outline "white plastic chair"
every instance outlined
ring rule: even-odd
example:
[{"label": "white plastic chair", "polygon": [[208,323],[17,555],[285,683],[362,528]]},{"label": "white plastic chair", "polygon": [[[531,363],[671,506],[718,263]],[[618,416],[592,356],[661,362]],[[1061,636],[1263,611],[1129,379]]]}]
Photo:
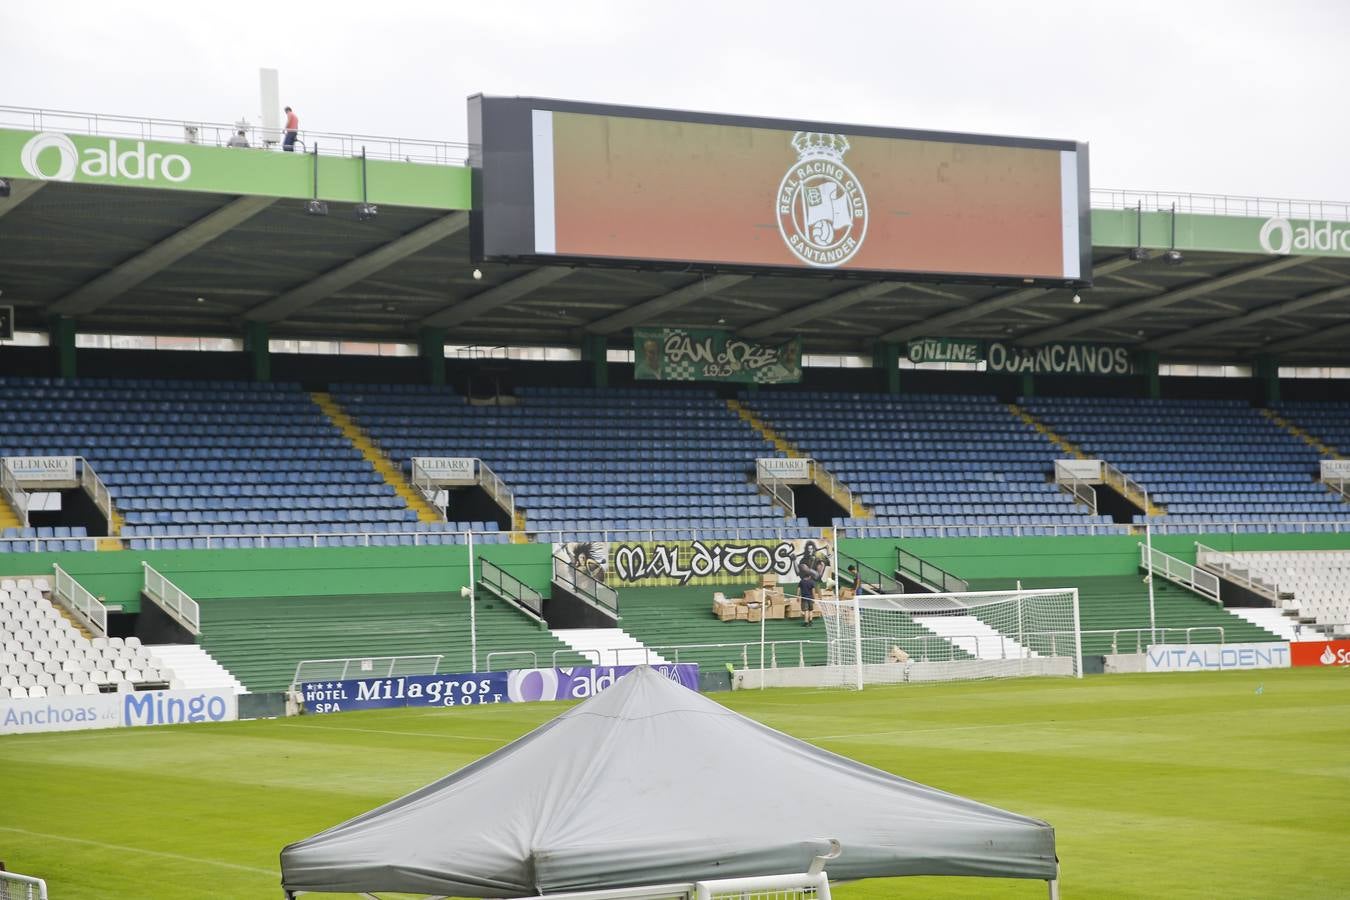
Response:
[{"label": "white plastic chair", "polygon": [[56,684],[55,677],[50,673],[44,671],[35,676],[38,685],[44,687],[50,687]]},{"label": "white plastic chair", "polygon": [[47,687],[40,685],[35,685],[28,688],[28,695],[30,699],[36,699],[45,698],[48,696]]},{"label": "white plastic chair", "polygon": [[134,685],[129,681],[122,680],[117,683],[117,693],[133,693],[135,689]]},{"label": "white plastic chair", "polygon": [[49,581],[44,577],[40,577],[33,580],[33,587],[45,594],[51,593],[51,586]]},{"label": "white plastic chair", "polygon": [[27,689],[22,686],[14,686],[9,688],[10,695],[11,699],[27,699],[29,695]]},{"label": "white plastic chair", "polygon": [[98,686],[92,682],[87,682],[82,685],[82,694],[87,696],[98,695],[100,692]]},{"label": "white plastic chair", "polygon": [[120,650],[125,646],[123,638],[118,637],[114,637],[107,639],[107,645],[111,648]]},{"label": "white plastic chair", "polygon": [[99,637],[94,637],[91,642],[94,649],[103,650],[109,647],[109,639],[101,636]]},{"label": "white plastic chair", "polygon": [[137,683],[145,681],[141,671],[137,669],[130,669],[125,671],[125,676],[126,680],[133,683]]},{"label": "white plastic chair", "polygon": [[125,639],[125,646],[128,648],[140,648],[143,646],[141,640],[135,636],[130,636]]},{"label": "white plastic chair", "polygon": [[72,683],[68,683],[63,686],[64,696],[81,696],[84,692],[84,686]]}]

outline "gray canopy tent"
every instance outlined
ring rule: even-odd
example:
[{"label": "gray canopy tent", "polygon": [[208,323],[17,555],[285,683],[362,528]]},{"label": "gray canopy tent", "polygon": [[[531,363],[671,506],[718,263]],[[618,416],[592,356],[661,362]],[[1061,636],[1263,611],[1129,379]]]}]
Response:
[{"label": "gray canopy tent", "polygon": [[644,667],[620,679],[615,685],[486,757],[423,788],[282,850],[282,884],[289,897],[302,892],[399,892],[465,897],[512,898],[807,871],[838,840],[839,852],[828,864],[831,880],[914,875],[987,876],[1046,880],[1057,894],[1054,832],[1050,825],[915,783],[813,746],[755,722]]}]

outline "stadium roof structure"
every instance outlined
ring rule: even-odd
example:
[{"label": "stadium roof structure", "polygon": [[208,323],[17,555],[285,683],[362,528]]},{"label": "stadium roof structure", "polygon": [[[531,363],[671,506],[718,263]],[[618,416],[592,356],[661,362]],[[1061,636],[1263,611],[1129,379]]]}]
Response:
[{"label": "stadium roof structure", "polygon": [[[1350,204],[1093,190],[1093,287],[1079,291],[1051,284],[1004,285],[864,279],[811,272],[797,275],[578,266],[473,263],[470,255],[468,217],[475,203],[466,147],[380,139],[380,158],[355,155],[364,138],[312,136],[324,153],[299,154],[168,141],[148,120],[45,118],[35,111],[0,110],[0,175],[11,189],[0,205],[0,304],[14,305],[19,328],[42,328],[54,316],[73,317],[82,331],[240,336],[251,323],[265,323],[271,336],[414,340],[423,329],[441,329],[456,344],[570,344],[594,334],[625,344],[634,325],[723,327],[755,339],[803,335],[807,353],[870,351],[875,341],[962,336],[1033,346],[1053,341],[1121,343],[1168,359],[1233,361],[1265,355],[1291,361],[1323,362],[1343,358],[1350,319]],[[72,156],[71,170],[35,167],[33,145]],[[357,218],[357,208],[368,201],[379,209],[375,217]],[[312,198],[327,202],[327,215],[307,214]]]},{"label": "stadium roof structure", "polygon": [[604,691],[468,767],[388,804],[286,848],[281,852],[282,885],[288,892],[400,892],[473,897],[536,896],[739,877],[803,873],[838,841],[839,855],[828,863],[831,880],[913,875],[980,876],[1056,880],[1055,832],[1047,823],[975,802],[880,771],[775,731],[665,677],[650,667],[639,667]]}]

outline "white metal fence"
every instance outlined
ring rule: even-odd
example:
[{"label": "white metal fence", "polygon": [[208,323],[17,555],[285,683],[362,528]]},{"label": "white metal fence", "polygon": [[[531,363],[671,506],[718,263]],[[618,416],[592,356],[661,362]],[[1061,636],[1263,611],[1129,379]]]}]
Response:
[{"label": "white metal fence", "polygon": [[436,673],[444,655],[432,655],[376,656],[302,660],[297,664],[291,685],[293,690],[299,685],[310,682],[406,676],[430,675]]},{"label": "white metal fence", "polygon": [[59,565],[53,564],[54,576],[53,593],[54,597],[81,620],[95,636],[107,635],[107,610],[104,605]]},{"label": "white metal fence", "polygon": [[1249,563],[1236,557],[1195,542],[1197,564],[1208,570],[1217,582],[1219,577],[1232,582],[1272,601],[1278,606],[1281,595],[1281,588],[1276,577],[1253,568]]},{"label": "white metal fence", "polygon": [[144,581],[144,592],[194,634],[200,634],[200,608],[197,602],[147,563],[143,561]]},{"label": "white metal fence", "polygon": [[1091,190],[1091,207],[1095,209],[1142,209],[1149,212],[1170,212],[1174,205],[1177,213],[1264,218],[1276,217],[1340,221],[1350,220],[1350,203],[1345,202],[1183,192],[1145,191],[1097,188]]}]

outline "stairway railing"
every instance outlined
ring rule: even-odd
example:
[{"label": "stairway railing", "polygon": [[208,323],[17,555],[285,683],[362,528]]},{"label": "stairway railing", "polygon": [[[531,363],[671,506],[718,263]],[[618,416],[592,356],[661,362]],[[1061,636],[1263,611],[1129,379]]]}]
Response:
[{"label": "stairway railing", "polygon": [[543,623],[543,597],[540,593],[490,561],[480,556],[477,560],[479,583],[500,598],[514,605],[528,616],[539,622]]},{"label": "stairway railing", "polygon": [[53,564],[54,574],[53,596],[90,630],[96,636],[105,636],[107,632],[107,609],[103,604],[69,574],[58,565]]},{"label": "stairway railing", "polygon": [[[841,552],[839,556],[842,567],[846,570],[848,565],[856,566],[864,587],[876,584],[878,592],[884,594],[899,594],[906,593],[903,584],[890,575],[851,556]],[[841,573],[840,578],[846,577]]]},{"label": "stairway railing", "polygon": [[934,564],[923,559],[899,547],[896,547],[897,563],[897,572],[911,576],[917,581],[945,593],[966,592],[970,589],[968,582]]},{"label": "stairway railing", "polygon": [[592,575],[573,566],[556,555],[553,559],[553,581],[575,594],[591,602],[616,618],[619,618],[619,607],[617,591],[597,579]]},{"label": "stairway railing", "polygon": [[1150,548],[1141,542],[1140,547],[1140,566],[1151,575],[1158,575],[1183,586],[1221,606],[1219,578],[1213,574],[1154,548]]},{"label": "stairway railing", "polygon": [[16,513],[25,528],[29,526],[28,510],[31,497],[20,485],[14,474],[7,465],[0,463],[0,491]]},{"label": "stairway railing", "polygon": [[1215,577],[1230,581],[1279,605],[1282,592],[1277,578],[1255,569],[1248,563],[1231,555],[1195,542],[1197,565],[1201,567]]}]

